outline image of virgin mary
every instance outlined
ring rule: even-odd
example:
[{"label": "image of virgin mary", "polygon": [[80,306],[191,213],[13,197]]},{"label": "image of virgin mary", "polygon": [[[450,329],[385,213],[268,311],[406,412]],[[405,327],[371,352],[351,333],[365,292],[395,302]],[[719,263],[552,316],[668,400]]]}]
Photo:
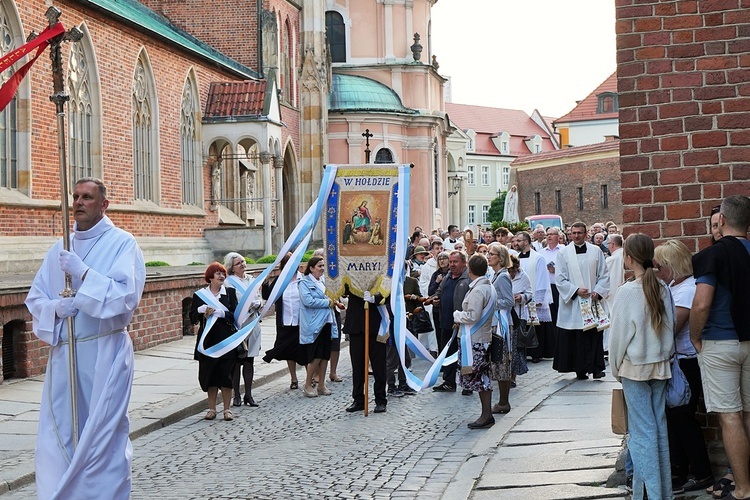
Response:
[{"label": "image of virgin mary", "polygon": [[362,232],[366,232],[370,231],[371,221],[371,216],[369,210],[366,205],[367,205],[367,201],[364,199],[353,215],[354,231]]}]

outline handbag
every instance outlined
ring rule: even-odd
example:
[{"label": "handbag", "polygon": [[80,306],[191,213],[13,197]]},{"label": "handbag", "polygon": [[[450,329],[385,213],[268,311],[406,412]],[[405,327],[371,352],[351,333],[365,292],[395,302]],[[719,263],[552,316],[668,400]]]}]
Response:
[{"label": "handbag", "polygon": [[681,370],[677,353],[675,353],[670,360],[670,364],[672,376],[667,382],[666,393],[666,402],[668,407],[673,408],[688,404],[691,398],[692,394],[688,381],[683,371]]},{"label": "handbag", "polygon": [[539,344],[534,325],[519,317],[515,311],[515,309],[511,309],[511,314],[517,337],[516,345],[518,349],[531,348],[536,348]]},{"label": "handbag", "polygon": [[427,311],[423,309],[419,312],[410,314],[407,319],[407,329],[413,334],[420,334],[432,332],[433,330],[432,322]]},{"label": "handbag", "polygon": [[628,431],[627,405],[624,396],[623,389],[618,388],[612,390],[611,409],[611,428],[613,433],[620,435],[625,435]]},{"label": "handbag", "polygon": [[490,354],[490,361],[493,363],[501,363],[503,359],[503,341],[501,337],[493,331],[492,338],[489,350]]},{"label": "handbag", "polygon": [[248,340],[246,337],[236,348],[237,356],[239,359],[243,359],[247,357],[248,353]]}]

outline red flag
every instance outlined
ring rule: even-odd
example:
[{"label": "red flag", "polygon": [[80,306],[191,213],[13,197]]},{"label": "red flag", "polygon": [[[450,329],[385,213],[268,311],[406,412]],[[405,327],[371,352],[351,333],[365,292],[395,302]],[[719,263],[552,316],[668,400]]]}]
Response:
[{"label": "red flag", "polygon": [[15,94],[20,83],[36,60],[47,47],[51,39],[65,32],[65,29],[60,21],[54,25],[46,28],[38,37],[31,41],[16,49],[0,59],[0,72],[4,71],[34,49],[38,49],[28,62],[12,75],[8,81],[0,87],[0,111],[4,110]]}]

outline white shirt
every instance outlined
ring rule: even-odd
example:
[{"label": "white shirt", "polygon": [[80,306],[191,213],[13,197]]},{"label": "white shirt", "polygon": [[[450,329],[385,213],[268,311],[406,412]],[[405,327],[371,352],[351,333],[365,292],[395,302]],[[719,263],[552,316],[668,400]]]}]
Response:
[{"label": "white shirt", "polygon": [[304,275],[298,271],[295,278],[285,290],[282,295],[283,315],[283,320],[284,326],[299,326],[300,299],[298,286],[296,286],[296,281],[302,278]]}]

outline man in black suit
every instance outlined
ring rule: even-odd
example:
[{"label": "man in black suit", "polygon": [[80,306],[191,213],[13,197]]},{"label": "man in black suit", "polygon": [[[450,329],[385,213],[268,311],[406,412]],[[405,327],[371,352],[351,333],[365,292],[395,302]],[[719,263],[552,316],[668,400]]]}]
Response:
[{"label": "man in black suit", "polygon": [[386,343],[378,341],[377,334],[381,320],[381,316],[377,306],[385,303],[385,299],[380,293],[370,297],[369,293],[364,294],[370,306],[365,312],[365,300],[352,294],[347,285],[345,293],[349,297],[343,332],[349,336],[353,387],[352,392],[353,404],[345,409],[349,412],[364,411],[365,357],[365,314],[369,314],[369,352],[370,364],[374,379],[375,413],[382,413],[386,411],[387,400],[386,395]]}]

